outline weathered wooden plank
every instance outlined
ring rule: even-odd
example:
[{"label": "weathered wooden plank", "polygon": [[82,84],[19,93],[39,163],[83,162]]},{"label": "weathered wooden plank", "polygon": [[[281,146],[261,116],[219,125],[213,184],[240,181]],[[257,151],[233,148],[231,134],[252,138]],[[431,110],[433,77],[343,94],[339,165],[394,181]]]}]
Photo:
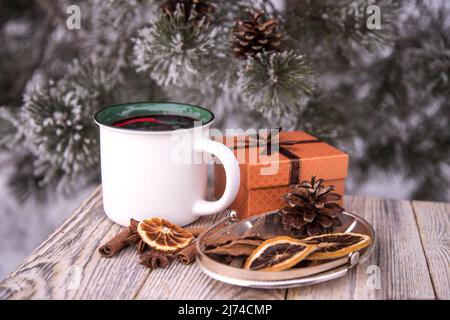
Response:
[{"label": "weathered wooden plank", "polygon": [[450,203],[436,203],[430,202],[414,201],[413,206],[417,221],[429,269],[437,299],[450,299]]},{"label": "weathered wooden plank", "polygon": [[112,223],[105,215],[101,206],[101,192],[99,188],[81,206],[78,210],[71,215],[44,243],[31,254],[19,268],[0,284],[0,299],[68,299],[79,298],[83,299],[106,298],[132,298],[148,274],[147,270],[140,267],[132,256],[131,248],[110,259],[101,258],[97,251],[98,246],[117,232],[120,227]]},{"label": "weathered wooden plank", "polygon": [[[372,224],[378,237],[374,252],[368,261],[343,277],[333,281],[308,287],[289,289],[287,299],[420,299],[431,299],[435,297],[419,234],[411,204],[407,201],[356,197],[346,197],[345,207],[350,211],[360,214]],[[379,289],[376,282],[372,282],[373,270],[379,270]]]},{"label": "weathered wooden plank", "polygon": [[196,264],[185,266],[178,263],[174,263],[166,270],[156,270],[151,272],[142,289],[139,293],[136,298],[141,299],[210,299],[240,300],[245,299],[285,299],[286,290],[264,290],[252,289],[229,285],[212,279],[203,273]]},{"label": "weathered wooden plank", "polygon": [[[215,280],[204,274],[196,264],[186,266],[179,263],[173,263],[169,268],[156,270],[152,271],[139,292],[136,297],[138,299],[224,299],[228,300],[257,299],[285,299],[286,294],[286,290],[262,290],[252,289],[229,285]],[[210,225],[224,217],[219,214],[214,216],[208,216],[200,219],[193,225],[206,226]]]}]

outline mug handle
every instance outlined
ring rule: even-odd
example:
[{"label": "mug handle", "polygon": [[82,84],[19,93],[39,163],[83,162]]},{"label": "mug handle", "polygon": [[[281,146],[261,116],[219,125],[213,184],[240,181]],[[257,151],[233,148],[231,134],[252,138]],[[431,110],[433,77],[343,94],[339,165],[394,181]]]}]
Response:
[{"label": "mug handle", "polygon": [[226,184],[224,192],[221,198],[216,201],[209,201],[200,199],[195,202],[192,210],[195,215],[205,215],[217,213],[227,208],[235,199],[239,189],[240,181],[240,171],[238,162],[233,152],[223,144],[206,138],[202,138],[194,143],[194,150],[198,152],[205,152],[210,153],[217,157],[220,160],[224,167],[226,176]]}]

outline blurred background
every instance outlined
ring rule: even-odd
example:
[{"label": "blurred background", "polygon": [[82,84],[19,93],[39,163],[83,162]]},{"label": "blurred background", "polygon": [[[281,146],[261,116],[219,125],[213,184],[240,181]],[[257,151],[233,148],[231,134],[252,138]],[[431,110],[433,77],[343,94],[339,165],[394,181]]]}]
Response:
[{"label": "blurred background", "polygon": [[104,105],[129,101],[166,100],[198,104],[212,109],[217,114],[219,128],[258,128],[282,126],[284,130],[304,130],[350,153],[350,169],[346,193],[394,198],[445,201],[450,200],[450,3],[445,0],[275,0],[245,1],[211,0],[58,0],[0,0],[0,279],[4,277],[61,223],[99,183],[98,132],[91,120],[92,114]]}]

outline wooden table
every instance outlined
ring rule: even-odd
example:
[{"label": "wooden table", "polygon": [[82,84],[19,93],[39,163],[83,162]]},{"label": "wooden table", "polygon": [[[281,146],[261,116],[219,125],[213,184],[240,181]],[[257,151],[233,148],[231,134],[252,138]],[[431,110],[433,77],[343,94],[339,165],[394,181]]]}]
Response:
[{"label": "wooden table", "polygon": [[[150,270],[138,264],[138,256],[133,248],[127,248],[111,259],[101,258],[97,251],[98,247],[118,232],[120,227],[111,222],[105,215],[102,208],[101,191],[99,187],[78,209],[7,278],[0,285],[0,299],[450,299],[450,243],[449,238],[450,204],[350,196],[345,197],[346,210],[359,213],[373,225],[378,237],[378,243],[369,261],[352,270],[342,278],[326,283],[286,290],[265,290],[249,289],[225,284],[209,278],[195,264],[187,266],[174,262],[168,269]],[[196,224],[210,224],[219,218],[217,217],[201,218]],[[381,281],[373,282],[375,276]]]}]

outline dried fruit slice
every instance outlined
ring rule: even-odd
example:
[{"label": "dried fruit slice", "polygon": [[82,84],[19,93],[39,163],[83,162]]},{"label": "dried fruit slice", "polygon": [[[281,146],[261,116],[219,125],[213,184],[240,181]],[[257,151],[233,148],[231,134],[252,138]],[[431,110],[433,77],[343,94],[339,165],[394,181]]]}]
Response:
[{"label": "dried fruit slice", "polygon": [[137,231],[144,242],[147,243],[150,247],[160,251],[169,252],[174,252],[187,246],[194,238],[191,233],[176,225],[164,219],[155,216],[154,218],[146,219],[142,221],[138,224]]},{"label": "dried fruit slice", "polygon": [[235,257],[240,256],[249,256],[254,250],[257,247],[263,242],[262,240],[252,239],[236,239],[226,244],[213,248],[204,250],[208,254],[213,254],[229,256]]},{"label": "dried fruit slice", "polygon": [[263,242],[262,240],[248,239],[237,239],[225,244],[215,248],[207,249],[204,251],[209,254],[215,254],[235,257],[242,256],[248,256]]},{"label": "dried fruit slice", "polygon": [[370,237],[366,235],[354,233],[334,233],[330,234],[325,234],[306,238],[299,240],[310,245],[317,245],[317,250],[307,257],[308,260],[320,260],[333,259],[345,256],[352,252],[359,250],[371,244],[372,241]]},{"label": "dried fruit slice", "polygon": [[310,245],[293,238],[286,236],[282,236],[271,239],[265,241],[255,249],[246,261],[244,268],[245,269],[264,271],[280,271],[288,269],[299,263],[301,261],[312,252],[316,249],[316,245]]}]

